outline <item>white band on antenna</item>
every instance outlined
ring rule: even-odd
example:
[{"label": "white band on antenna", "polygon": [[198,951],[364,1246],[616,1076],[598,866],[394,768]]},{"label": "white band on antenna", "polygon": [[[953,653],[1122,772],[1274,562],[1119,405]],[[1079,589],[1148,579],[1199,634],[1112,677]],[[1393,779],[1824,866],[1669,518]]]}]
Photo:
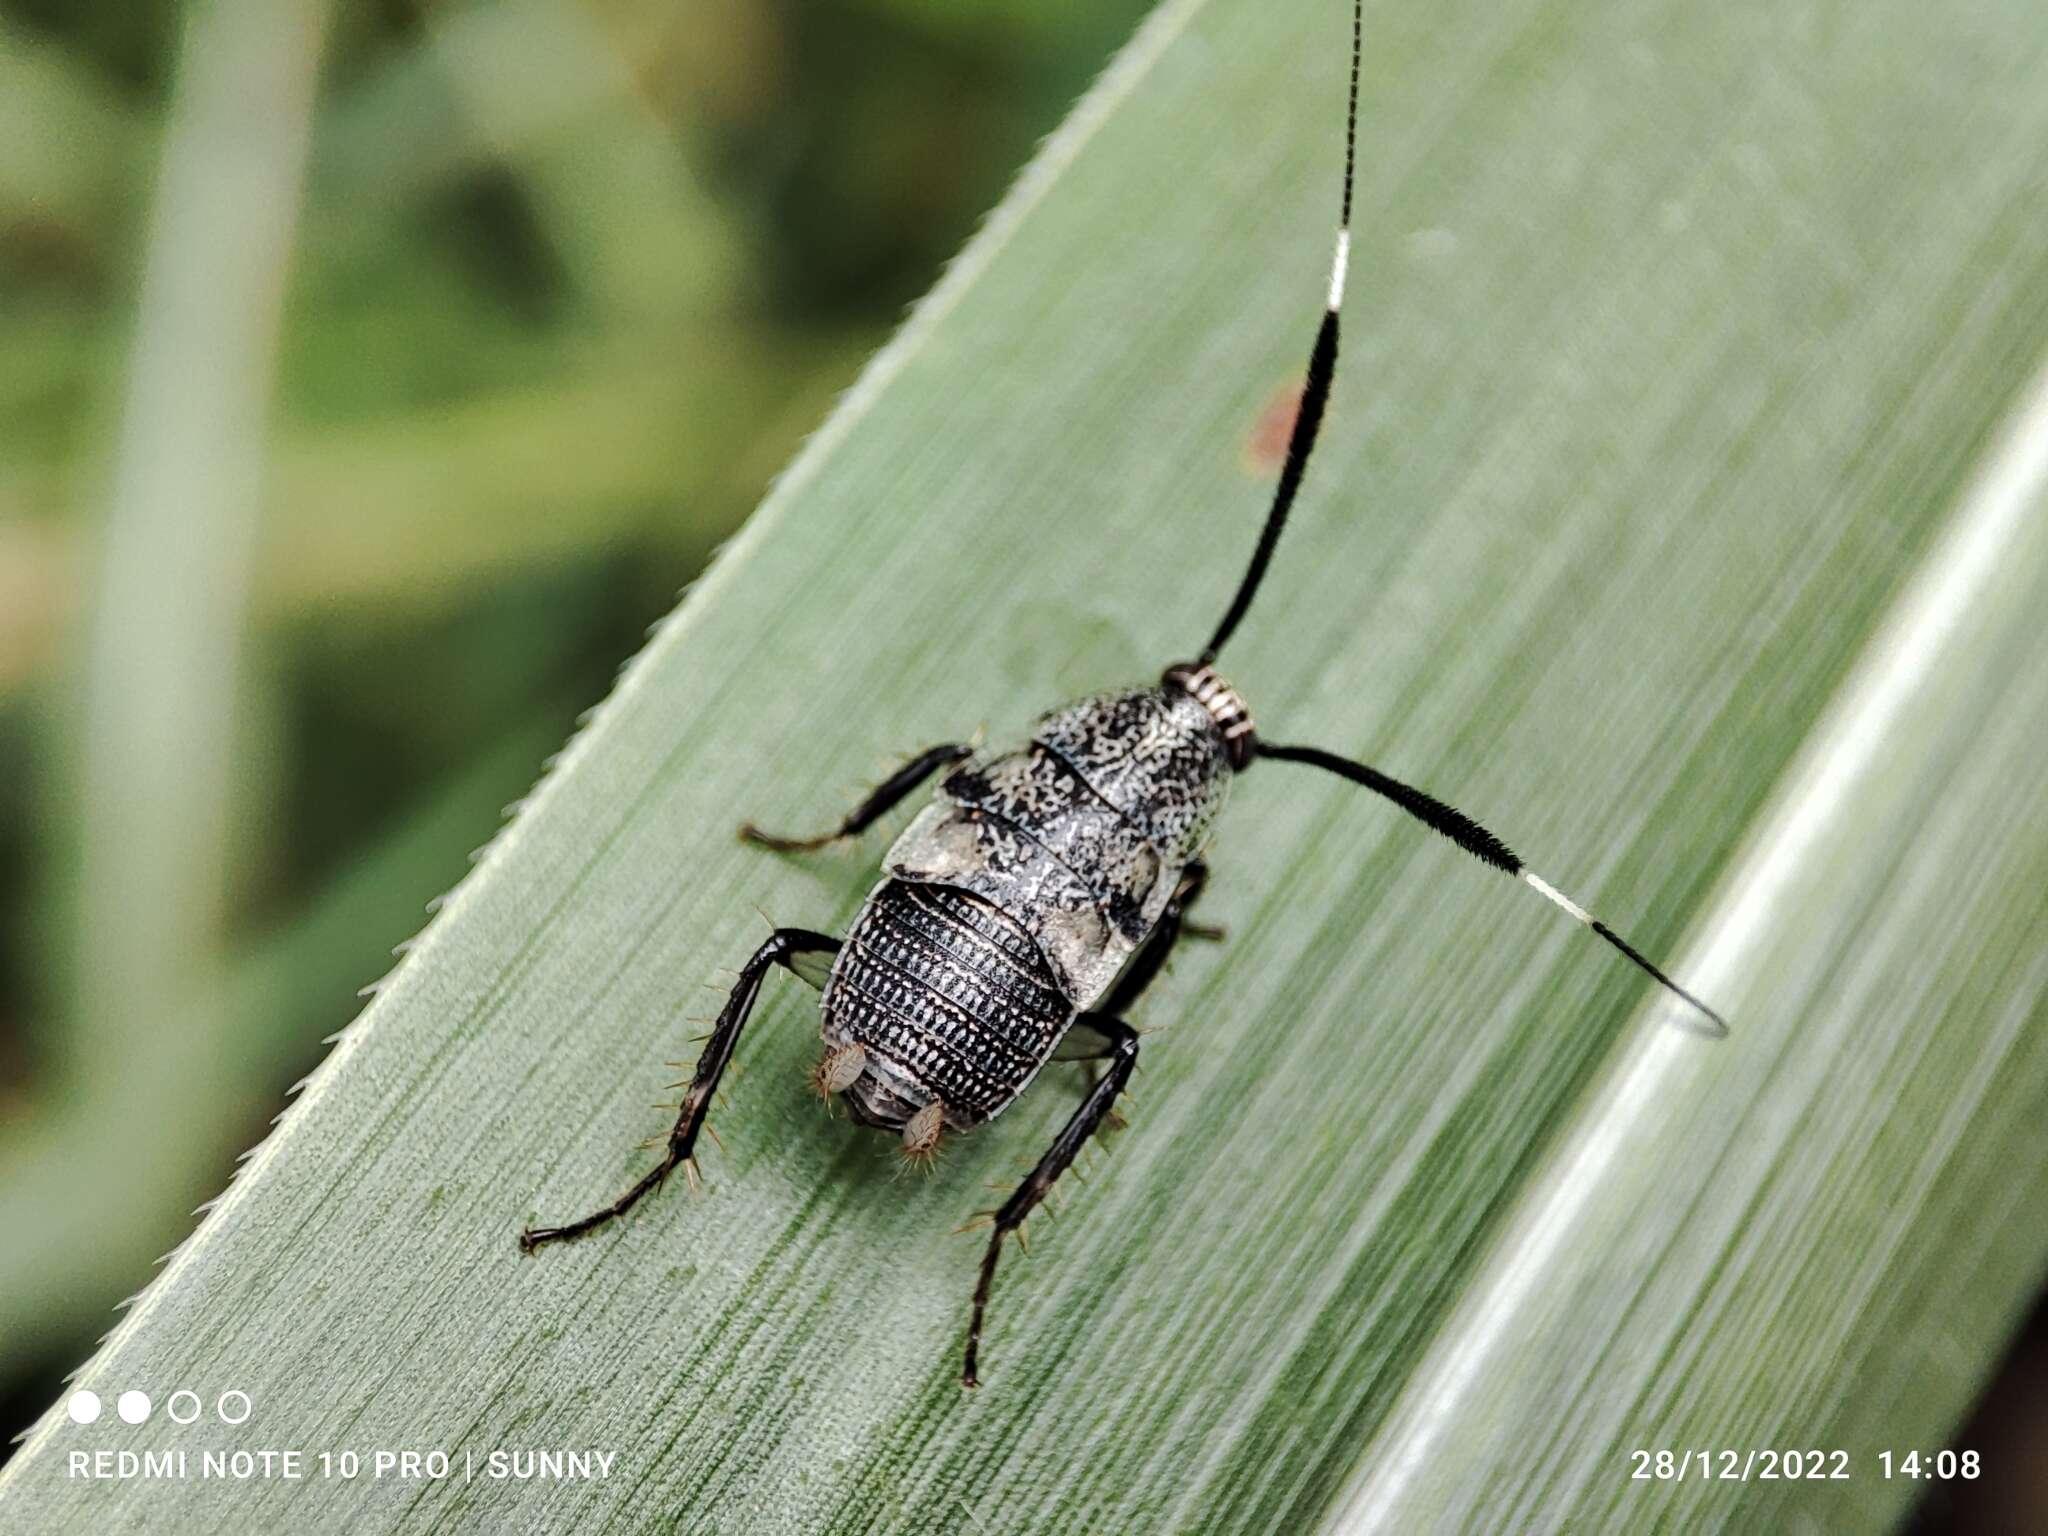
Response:
[{"label": "white band on antenna", "polygon": [[1347,277],[1351,235],[1349,228],[1339,228],[1334,254],[1327,308],[1331,311],[1339,310],[1344,294]]}]

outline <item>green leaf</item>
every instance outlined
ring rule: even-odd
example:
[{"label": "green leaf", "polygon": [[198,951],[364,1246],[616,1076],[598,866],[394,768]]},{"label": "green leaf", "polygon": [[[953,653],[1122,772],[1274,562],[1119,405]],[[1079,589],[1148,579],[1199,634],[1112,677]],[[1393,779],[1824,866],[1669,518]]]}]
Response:
[{"label": "green leaf", "polygon": [[[248,1128],[275,1112],[278,1087],[320,1056],[319,1038],[348,1017],[353,990],[370,967],[388,958],[391,923],[436,891],[454,857],[474,846],[547,746],[538,720],[521,726],[444,784],[391,834],[364,848],[290,925],[233,953],[216,987],[154,1014],[153,1024],[78,1091],[9,1121],[0,1137],[0,1229],[34,1234],[34,1240],[0,1249],[0,1364],[17,1372],[49,1359],[69,1340],[92,1335],[117,1299],[188,1231],[191,1207],[217,1194],[222,1171],[243,1148]],[[549,712],[559,723],[574,707]],[[166,1116],[167,1102],[185,1111]]]},{"label": "green leaf", "polygon": [[[1713,1046],[1671,1029],[1637,977],[1541,903],[1335,781],[1272,764],[1247,778],[1218,834],[1204,912],[1230,939],[1187,950],[1149,996],[1135,1123],[999,1278],[980,1394],[955,1383],[976,1243],[946,1236],[1070,1111],[1073,1069],[1059,1069],[922,1182],[807,1095],[815,1001],[786,978],[765,996],[699,1200],[672,1186],[615,1234],[522,1260],[517,1228],[606,1200],[644,1167],[665,1071],[763,924],[844,925],[879,852],[790,862],[738,846],[736,821],[823,822],[884,757],[988,723],[999,738],[1079,689],[1143,679],[1200,643],[1246,556],[1268,486],[1242,466],[1251,423],[1301,366],[1323,286],[1343,76],[1341,6],[1209,0],[1159,12],[655,640],[81,1380],[94,1390],[249,1394],[247,1426],[71,1426],[58,1406],[0,1477],[0,1513],[16,1526],[1049,1531],[1503,1528],[1867,1528],[1913,1497],[1876,1456],[1941,1443],[2048,1264],[2048,960],[2048,677],[2038,616],[2048,600],[2048,406],[2027,389],[2048,340],[2047,19],[2019,0],[1877,1],[1822,18],[1765,4],[1374,7],[1347,355],[1295,529],[1228,666],[1274,735],[1360,752],[1460,804],[1731,1014],[1735,1037]],[[449,1451],[455,1475],[117,1483],[68,1478],[72,1450]],[[1631,1480],[1633,1451],[1845,1450],[1847,1480]],[[602,1481],[464,1481],[465,1458],[518,1448],[610,1453]]]}]

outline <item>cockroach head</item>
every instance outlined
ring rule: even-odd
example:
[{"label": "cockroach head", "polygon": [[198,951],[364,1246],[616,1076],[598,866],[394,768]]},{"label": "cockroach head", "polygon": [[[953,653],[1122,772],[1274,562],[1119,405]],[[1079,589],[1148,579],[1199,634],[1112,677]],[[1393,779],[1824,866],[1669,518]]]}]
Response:
[{"label": "cockroach head", "polygon": [[1202,706],[1215,722],[1224,741],[1229,762],[1233,770],[1241,770],[1247,766],[1255,752],[1255,730],[1250,710],[1242,696],[1205,662],[1175,664],[1163,674],[1160,686],[1164,689],[1184,693]]}]

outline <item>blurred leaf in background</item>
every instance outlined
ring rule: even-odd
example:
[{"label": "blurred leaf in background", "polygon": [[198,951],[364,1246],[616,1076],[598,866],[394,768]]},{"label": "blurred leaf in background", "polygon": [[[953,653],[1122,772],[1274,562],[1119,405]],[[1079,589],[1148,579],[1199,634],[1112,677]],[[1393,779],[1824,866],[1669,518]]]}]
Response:
[{"label": "blurred leaf in background", "polygon": [[18,1235],[0,1266],[0,1430],[27,1423],[225,1177],[406,934],[628,655],[941,265],[1143,10],[1140,1],[954,7],[915,0],[509,0],[502,4],[95,4],[0,0],[0,1218]]}]

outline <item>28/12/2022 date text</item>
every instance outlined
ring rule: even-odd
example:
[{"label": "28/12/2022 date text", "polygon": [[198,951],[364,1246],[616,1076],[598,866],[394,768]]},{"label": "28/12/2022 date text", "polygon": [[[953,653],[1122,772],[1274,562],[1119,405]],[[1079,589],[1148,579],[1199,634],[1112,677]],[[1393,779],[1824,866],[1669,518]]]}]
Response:
[{"label": "28/12/2022 date text", "polygon": [[[1847,1450],[1787,1449],[1656,1451],[1638,1449],[1629,1453],[1630,1480],[1668,1482],[1700,1481],[1849,1480],[1858,1473]],[[1880,1452],[1875,1458],[1875,1468],[1884,1479],[1969,1480],[1979,1477],[1983,1470],[1980,1452],[1943,1449],[1939,1451]]]}]

